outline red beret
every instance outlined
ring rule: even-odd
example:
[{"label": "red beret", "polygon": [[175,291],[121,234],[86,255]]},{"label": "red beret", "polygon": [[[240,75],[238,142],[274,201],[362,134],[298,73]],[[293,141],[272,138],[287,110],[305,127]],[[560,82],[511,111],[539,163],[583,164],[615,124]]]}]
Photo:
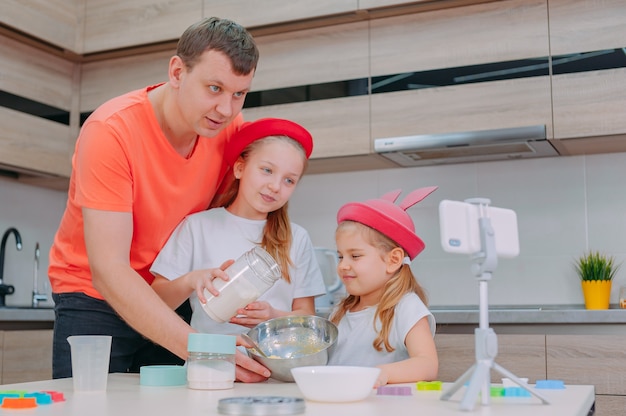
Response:
[{"label": "red beret", "polygon": [[399,205],[393,204],[400,194],[401,190],[392,191],[384,195],[379,199],[375,199],[362,202],[354,202],[346,204],[339,209],[337,216],[337,223],[348,220],[358,222],[376,230],[391,239],[406,251],[412,261],[425,247],[424,242],[416,235],[414,224],[410,216],[406,213],[406,209],[414,205],[436,190],[436,186],[417,189],[407,195]]},{"label": "red beret", "polygon": [[265,118],[250,122],[244,123],[241,127],[230,139],[225,149],[224,156],[227,163],[232,166],[247,146],[256,140],[271,136],[275,136],[280,135],[289,137],[301,144],[305,152],[307,158],[309,158],[313,149],[313,140],[311,135],[305,128],[298,124],[288,120],[273,118]]}]

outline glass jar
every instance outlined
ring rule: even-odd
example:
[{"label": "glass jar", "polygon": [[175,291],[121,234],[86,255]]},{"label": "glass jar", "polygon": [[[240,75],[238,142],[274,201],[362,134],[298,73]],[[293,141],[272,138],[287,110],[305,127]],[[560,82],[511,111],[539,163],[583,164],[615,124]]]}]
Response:
[{"label": "glass jar", "polygon": [[220,292],[219,296],[214,296],[205,289],[204,293],[207,301],[203,306],[204,311],[215,321],[221,323],[229,321],[237,312],[241,308],[254,301],[271,287],[282,276],[280,267],[268,252],[260,247],[256,246],[241,256],[231,265],[225,271],[229,277],[228,281],[217,279],[213,280],[214,287]]},{"label": "glass jar", "polygon": [[203,389],[208,390],[233,388],[235,379],[235,365],[236,337],[231,335],[193,333],[188,335],[187,381],[188,387],[192,389]]}]

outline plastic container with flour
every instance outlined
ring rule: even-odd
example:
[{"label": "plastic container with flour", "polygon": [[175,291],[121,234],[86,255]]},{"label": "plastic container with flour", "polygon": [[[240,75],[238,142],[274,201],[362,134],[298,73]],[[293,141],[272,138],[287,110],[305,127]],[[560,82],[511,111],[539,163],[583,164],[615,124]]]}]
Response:
[{"label": "plastic container with flour", "polygon": [[271,255],[261,247],[255,246],[254,248],[246,252],[224,271],[229,277],[228,281],[217,279],[213,280],[214,287],[220,292],[219,296],[214,296],[205,289],[205,295],[208,301],[202,306],[206,313],[217,322],[226,322],[236,315],[237,310],[254,301],[271,287],[281,276],[281,269]]},{"label": "plastic container with flour", "polygon": [[190,333],[188,339],[187,380],[189,389],[205,389],[209,390],[218,389],[228,389],[233,388],[235,377],[235,367],[236,337],[231,335],[195,333]]}]

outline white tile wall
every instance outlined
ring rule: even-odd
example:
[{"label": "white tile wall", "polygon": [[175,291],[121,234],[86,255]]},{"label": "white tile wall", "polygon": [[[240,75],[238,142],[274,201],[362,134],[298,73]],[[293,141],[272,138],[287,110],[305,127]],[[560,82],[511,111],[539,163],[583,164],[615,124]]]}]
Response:
[{"label": "white tile wall", "polygon": [[[334,248],[335,212],[342,204],[349,201],[375,198],[390,190],[401,188],[406,192],[423,186],[438,185],[439,189],[421,203],[409,209],[419,234],[426,243],[426,249],[412,264],[414,272],[427,291],[432,305],[475,305],[478,301],[478,284],[470,272],[471,261],[468,256],[445,253],[439,243],[438,204],[442,199],[462,200],[473,197],[490,198],[493,206],[513,209],[517,212],[521,255],[514,259],[500,259],[489,286],[489,303],[493,305],[564,304],[583,304],[579,281],[571,265],[577,256],[592,248],[614,256],[619,264],[626,259],[626,153],[619,154],[567,157],[395,169],[345,174],[322,174],[305,176],[290,203],[291,219],[308,229],[315,245]],[[613,285],[611,303],[617,303],[619,284],[626,284],[626,266],[618,272]]]},{"label": "white tile wall", "polygon": [[39,305],[53,305],[50,296],[50,289],[47,276],[48,254],[57,228],[64,209],[67,197],[66,193],[17,183],[0,177],[0,234],[10,227],[17,227],[22,239],[23,247],[21,251],[17,251],[14,236],[10,235],[7,240],[5,255],[4,276],[4,282],[15,286],[15,293],[6,297],[6,304],[12,306],[26,306],[31,304],[34,275],[34,258],[36,241],[40,243],[40,264],[38,278],[40,291],[45,291],[48,295],[48,301]]},{"label": "white tile wall", "polygon": [[[521,255],[514,259],[500,259],[489,286],[489,301],[490,305],[567,304],[583,304],[579,281],[571,265],[577,256],[592,248],[614,256],[619,264],[626,259],[626,152],[617,154],[553,158],[369,171],[305,176],[290,202],[290,213],[293,221],[307,228],[315,245],[334,248],[335,215],[340,206],[347,202],[375,198],[392,189],[404,189],[400,199],[410,190],[423,186],[438,185],[439,189],[422,202],[409,210],[420,236],[426,242],[427,248],[412,264],[414,272],[429,294],[431,305],[475,305],[478,301],[478,284],[470,272],[471,261],[468,256],[445,253],[439,243],[438,203],[443,199],[463,200],[472,197],[490,198],[494,206],[513,209],[518,215]],[[24,249],[17,253],[11,236],[7,247],[5,269],[6,282],[16,285],[16,294],[7,297],[7,305],[29,305],[32,286],[34,243],[39,240],[42,250],[41,280],[46,278],[47,254],[64,208],[66,197],[65,193],[19,184],[0,178],[0,231],[15,225],[22,234]],[[618,272],[613,285],[611,303],[617,303],[619,285],[626,284],[626,265]]]}]

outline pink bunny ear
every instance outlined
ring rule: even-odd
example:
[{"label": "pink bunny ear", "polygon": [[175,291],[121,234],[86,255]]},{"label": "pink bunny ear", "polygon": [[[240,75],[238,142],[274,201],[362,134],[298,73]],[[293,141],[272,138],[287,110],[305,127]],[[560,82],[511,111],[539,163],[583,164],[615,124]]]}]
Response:
[{"label": "pink bunny ear", "polygon": [[430,187],[426,187],[415,190],[410,193],[400,202],[399,207],[406,211],[410,207],[421,201],[438,188],[437,186],[432,186]]},{"label": "pink bunny ear", "polygon": [[397,189],[386,193],[382,196],[379,198],[382,200],[390,201],[391,203],[395,202],[397,198],[398,198],[402,191],[401,189]]}]

